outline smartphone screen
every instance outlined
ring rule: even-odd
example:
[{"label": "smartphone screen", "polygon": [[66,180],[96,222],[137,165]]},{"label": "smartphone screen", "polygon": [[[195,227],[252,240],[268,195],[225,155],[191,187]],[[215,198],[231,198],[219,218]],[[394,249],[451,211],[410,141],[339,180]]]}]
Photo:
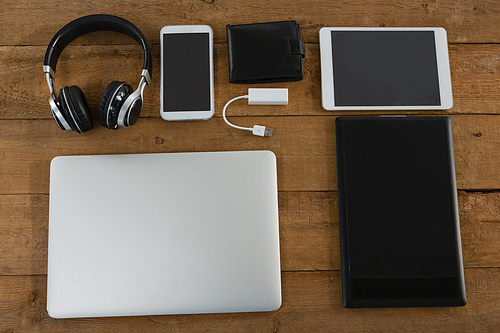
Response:
[{"label": "smartphone screen", "polygon": [[169,112],[196,111],[210,111],[212,103],[211,96],[210,37],[209,32],[198,32],[194,33],[168,33],[162,35],[163,70],[162,81],[162,91],[163,95],[162,104],[162,112]]}]

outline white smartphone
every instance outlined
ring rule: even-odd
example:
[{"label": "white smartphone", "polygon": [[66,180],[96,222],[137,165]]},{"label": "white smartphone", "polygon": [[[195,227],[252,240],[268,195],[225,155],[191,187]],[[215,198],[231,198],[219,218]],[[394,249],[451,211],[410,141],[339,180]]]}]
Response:
[{"label": "white smartphone", "polygon": [[180,25],[178,26],[165,26],[160,30],[161,63],[160,114],[164,120],[205,120],[211,118],[214,113],[214,85],[213,62],[213,31],[208,25]]}]

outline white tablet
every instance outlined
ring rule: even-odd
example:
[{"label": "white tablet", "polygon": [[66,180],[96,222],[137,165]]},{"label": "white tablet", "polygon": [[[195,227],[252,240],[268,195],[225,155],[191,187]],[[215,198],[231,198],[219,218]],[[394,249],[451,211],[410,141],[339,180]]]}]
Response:
[{"label": "white tablet", "polygon": [[322,105],[325,110],[433,110],[450,109],[453,105],[446,31],[442,28],[325,28],[320,29],[320,44],[322,95]]}]

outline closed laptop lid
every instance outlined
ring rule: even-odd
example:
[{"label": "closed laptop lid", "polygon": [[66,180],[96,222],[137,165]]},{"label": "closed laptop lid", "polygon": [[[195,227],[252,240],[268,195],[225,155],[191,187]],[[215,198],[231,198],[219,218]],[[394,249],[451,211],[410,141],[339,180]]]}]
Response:
[{"label": "closed laptop lid", "polygon": [[281,289],[276,161],[275,155],[268,151],[114,155],[57,157],[51,162],[50,188],[47,308],[50,316],[56,318],[236,312],[277,310],[281,304]]}]

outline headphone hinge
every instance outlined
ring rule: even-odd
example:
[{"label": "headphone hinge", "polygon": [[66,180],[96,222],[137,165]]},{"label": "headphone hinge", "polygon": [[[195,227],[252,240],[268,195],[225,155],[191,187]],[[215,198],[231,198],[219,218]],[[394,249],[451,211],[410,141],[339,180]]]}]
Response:
[{"label": "headphone hinge", "polygon": [[143,69],[141,75],[145,80],[147,85],[149,86],[149,85],[151,81],[151,77],[149,71],[147,69]]},{"label": "headphone hinge", "polygon": [[[54,86],[54,79],[53,74],[52,76],[50,72],[45,72],[46,73],[46,77],[52,99],[55,101],[56,99],[55,91]],[[44,66],[44,71],[45,71],[45,67],[49,67],[48,66]],[[51,69],[52,73],[54,72]]]}]

